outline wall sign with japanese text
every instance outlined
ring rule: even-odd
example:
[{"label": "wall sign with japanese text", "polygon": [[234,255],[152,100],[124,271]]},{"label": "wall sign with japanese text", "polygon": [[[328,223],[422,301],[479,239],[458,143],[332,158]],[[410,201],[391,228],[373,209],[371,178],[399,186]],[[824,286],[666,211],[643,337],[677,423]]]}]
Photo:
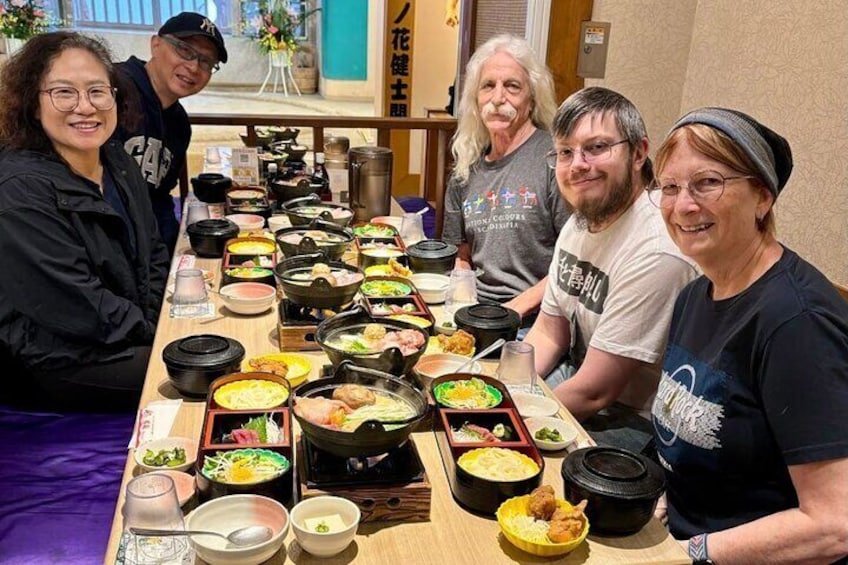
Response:
[{"label": "wall sign with japanese text", "polygon": [[387,17],[386,49],[384,90],[384,108],[383,114],[390,117],[409,117],[411,113],[412,87],[412,71],[415,0],[388,0]]}]

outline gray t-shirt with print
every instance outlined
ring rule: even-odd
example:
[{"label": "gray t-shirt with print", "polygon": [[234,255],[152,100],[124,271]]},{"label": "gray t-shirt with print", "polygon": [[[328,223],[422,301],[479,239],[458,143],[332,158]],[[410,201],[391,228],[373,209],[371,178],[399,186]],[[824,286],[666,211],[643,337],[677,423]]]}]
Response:
[{"label": "gray t-shirt with print", "polygon": [[545,154],[553,148],[550,132],[537,130],[519,148],[502,159],[492,162],[481,159],[472,168],[468,182],[462,185],[454,178],[449,182],[445,204],[443,239],[453,244],[468,243],[475,268],[482,268],[483,272],[478,279],[479,298],[500,302],[508,301],[546,276],[558,234],[570,214],[570,209],[559,193],[554,173],[545,163]]}]

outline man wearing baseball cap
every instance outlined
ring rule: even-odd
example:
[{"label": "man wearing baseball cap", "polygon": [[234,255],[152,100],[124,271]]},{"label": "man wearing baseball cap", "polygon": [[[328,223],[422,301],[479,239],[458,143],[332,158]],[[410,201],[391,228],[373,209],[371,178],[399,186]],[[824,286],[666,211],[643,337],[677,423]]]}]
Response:
[{"label": "man wearing baseball cap", "polygon": [[168,20],[151,39],[151,58],[146,62],[133,56],[117,66],[137,91],[142,117],[133,130],[119,129],[114,136],[123,142],[126,151],[136,159],[147,182],[153,207],[158,223],[161,236],[172,254],[177,239],[179,224],[176,218],[171,191],[176,186],[180,172],[185,162],[186,153],[191,137],[191,129],[188,117],[179,99],[200,92],[208,83],[212,74],[219,69],[219,64],[227,62],[227,53],[222,35],[215,24],[205,16],[191,12],[182,12]]}]

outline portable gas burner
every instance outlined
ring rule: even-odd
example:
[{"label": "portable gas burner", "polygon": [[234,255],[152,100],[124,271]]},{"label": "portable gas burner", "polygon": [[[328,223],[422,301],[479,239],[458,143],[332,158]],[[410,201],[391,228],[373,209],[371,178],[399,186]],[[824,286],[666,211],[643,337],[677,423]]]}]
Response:
[{"label": "portable gas burner", "polygon": [[284,351],[312,351],[321,349],[316,340],[317,325],[326,319],[338,313],[348,310],[353,303],[345,305],[337,309],[320,309],[296,304],[287,298],[280,300],[278,328],[280,349]]},{"label": "portable gas burner", "polygon": [[316,447],[305,437],[301,437],[298,447],[299,475],[303,499],[326,494],[344,497],[358,505],[362,513],[361,522],[398,520],[407,521],[429,521],[431,487],[414,442],[410,439],[386,453],[371,457],[358,457],[348,458],[336,456]]}]

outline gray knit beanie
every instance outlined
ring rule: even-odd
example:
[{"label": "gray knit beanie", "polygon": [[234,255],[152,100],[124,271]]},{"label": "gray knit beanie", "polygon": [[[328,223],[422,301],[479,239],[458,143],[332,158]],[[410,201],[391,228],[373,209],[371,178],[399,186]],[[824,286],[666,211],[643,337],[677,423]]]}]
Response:
[{"label": "gray knit beanie", "polygon": [[721,131],[737,144],[741,150],[745,152],[755,165],[769,189],[776,197],[784,187],[791,173],[793,166],[791,148],[785,139],[750,116],[739,111],[716,107],[705,107],[688,112],[674,124],[669,133],[688,124],[703,124]]}]

